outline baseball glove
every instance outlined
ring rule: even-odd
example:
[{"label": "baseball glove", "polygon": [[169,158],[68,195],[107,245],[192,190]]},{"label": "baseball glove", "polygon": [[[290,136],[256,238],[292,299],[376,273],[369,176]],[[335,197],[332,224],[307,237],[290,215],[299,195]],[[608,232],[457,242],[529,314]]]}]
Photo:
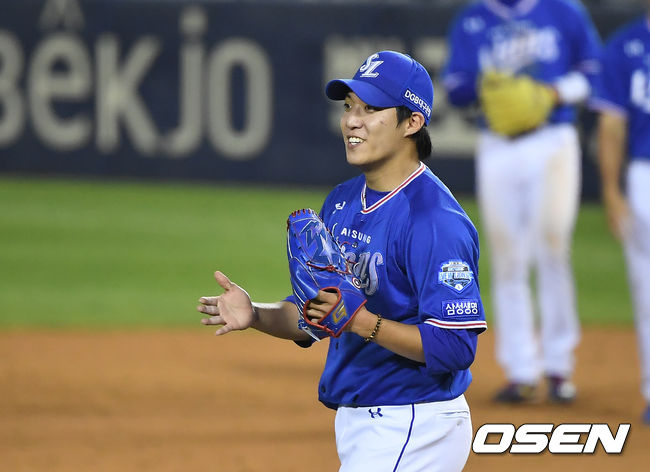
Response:
[{"label": "baseball glove", "polygon": [[[297,326],[318,340],[328,336],[338,337],[346,326],[366,302],[365,297],[361,291],[361,284],[358,278],[354,277],[349,269],[343,250],[334,239],[319,216],[312,209],[303,209],[291,213],[287,221],[287,250],[291,283],[296,305],[301,315]],[[311,299],[315,298],[319,290],[337,292],[338,300],[331,310],[321,320],[313,321],[306,315]]]},{"label": "baseball glove", "polygon": [[556,97],[552,87],[536,81],[525,75],[515,76],[493,71],[488,71],[482,76],[479,86],[479,97],[482,110],[486,118],[489,127],[495,132],[509,137],[513,137],[534,129],[544,124],[555,105]]}]

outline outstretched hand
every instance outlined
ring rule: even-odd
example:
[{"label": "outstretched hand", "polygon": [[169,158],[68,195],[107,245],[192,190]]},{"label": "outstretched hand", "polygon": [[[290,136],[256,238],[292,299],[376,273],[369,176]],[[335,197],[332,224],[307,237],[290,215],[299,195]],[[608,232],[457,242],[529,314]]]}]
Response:
[{"label": "outstretched hand", "polygon": [[201,320],[202,324],[207,325],[222,325],[214,334],[222,335],[234,330],[243,330],[249,328],[255,320],[255,312],[250,297],[246,291],[235,283],[231,282],[227,276],[220,271],[216,271],[214,276],[218,284],[224,289],[224,293],[218,296],[208,297],[202,297],[199,299],[200,305],[196,308],[200,312],[210,316]]}]

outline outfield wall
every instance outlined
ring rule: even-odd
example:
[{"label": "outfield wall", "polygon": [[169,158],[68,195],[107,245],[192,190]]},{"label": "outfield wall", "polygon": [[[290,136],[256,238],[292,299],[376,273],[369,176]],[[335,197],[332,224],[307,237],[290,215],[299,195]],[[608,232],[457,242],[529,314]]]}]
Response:
[{"label": "outfield wall", "polygon": [[[334,184],[356,173],[345,164],[338,126],[339,104],[328,102],[322,88],[329,78],[350,75],[368,54],[379,49],[397,49],[409,53],[425,65],[434,77],[435,103],[431,127],[436,157],[428,163],[455,191],[471,193],[474,187],[472,149],[475,134],[471,118],[449,108],[437,79],[447,51],[444,36],[455,11],[449,7],[436,7],[434,2],[406,6],[388,5],[338,5],[281,3],[203,2],[124,0],[6,0],[0,3],[0,173],[45,173],[245,181],[276,183]],[[585,149],[585,197],[597,194],[597,180],[588,146],[592,117],[583,116]],[[630,16],[630,11],[593,11],[599,30],[606,35]]]}]

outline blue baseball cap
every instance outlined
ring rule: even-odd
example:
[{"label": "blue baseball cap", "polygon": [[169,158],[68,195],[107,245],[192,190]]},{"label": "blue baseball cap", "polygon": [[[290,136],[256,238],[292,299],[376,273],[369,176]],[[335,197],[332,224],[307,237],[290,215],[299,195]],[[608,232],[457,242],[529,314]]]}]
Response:
[{"label": "blue baseball cap", "polygon": [[334,79],[327,83],[325,90],[326,95],[333,100],[343,100],[350,89],[362,100],[369,105],[383,108],[394,107],[403,105],[413,111],[423,113],[426,125],[430,121],[434,93],[431,78],[423,66],[408,55],[393,51],[382,51],[373,54],[366,59],[352,79]]}]

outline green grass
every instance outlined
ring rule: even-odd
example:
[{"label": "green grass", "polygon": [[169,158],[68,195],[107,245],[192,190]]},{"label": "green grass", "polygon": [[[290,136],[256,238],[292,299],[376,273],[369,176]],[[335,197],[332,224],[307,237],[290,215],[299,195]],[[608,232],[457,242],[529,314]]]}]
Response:
[{"label": "green grass", "polygon": [[[289,293],[285,247],[285,219],[290,211],[304,207],[319,208],[328,189],[288,189],[225,185],[152,183],[58,179],[0,178],[0,327],[40,327],[195,326],[200,316],[194,309],[198,296],[220,293],[211,275],[218,268],[246,288],[256,301],[274,301]],[[580,214],[575,239],[574,255],[581,316],[586,323],[631,323],[631,311],[622,254],[618,244],[608,235],[600,208],[594,204],[584,204]],[[489,255],[483,243],[480,277],[486,306],[490,312],[489,273]],[[463,206],[481,229],[476,206],[472,199],[462,199]]]},{"label": "green grass", "polygon": [[633,315],[624,256],[622,247],[609,232],[602,206],[596,203],[583,204],[578,219],[573,249],[573,258],[576,277],[578,304],[582,320],[602,324],[633,324]]}]

